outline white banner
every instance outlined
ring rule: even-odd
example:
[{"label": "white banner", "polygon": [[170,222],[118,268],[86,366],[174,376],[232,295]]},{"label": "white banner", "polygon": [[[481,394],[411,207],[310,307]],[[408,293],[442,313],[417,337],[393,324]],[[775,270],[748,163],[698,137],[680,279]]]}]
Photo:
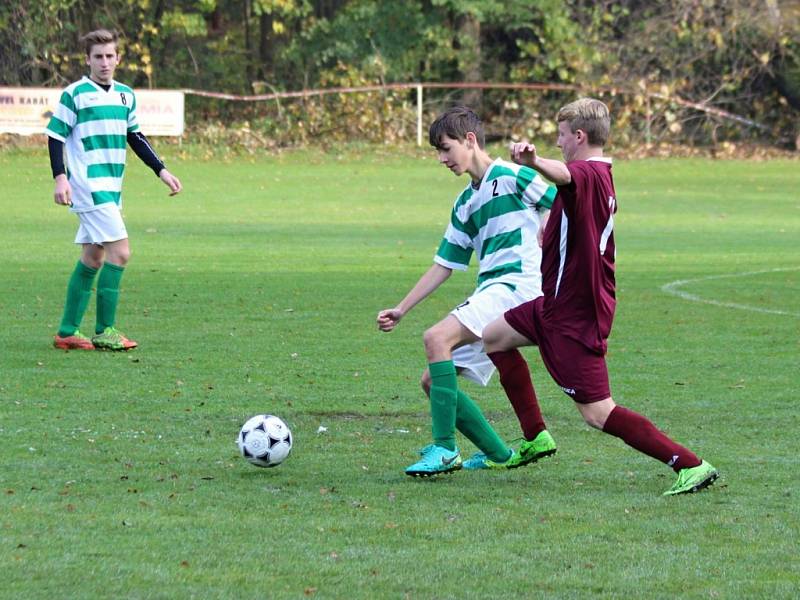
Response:
[{"label": "white banner", "polygon": [[[36,88],[0,87],[0,133],[10,133],[22,135],[43,134],[51,115],[59,101],[62,90],[55,88]],[[160,90],[135,90],[138,120],[143,134],[150,136],[181,136],[184,129],[184,93],[180,91]]]}]

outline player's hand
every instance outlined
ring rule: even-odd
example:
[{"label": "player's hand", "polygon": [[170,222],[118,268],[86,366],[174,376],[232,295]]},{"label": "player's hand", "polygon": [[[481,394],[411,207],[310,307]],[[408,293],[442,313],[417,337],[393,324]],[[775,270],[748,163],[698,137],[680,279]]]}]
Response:
[{"label": "player's hand", "polygon": [[520,142],[512,142],[509,146],[511,160],[516,163],[533,167],[537,157],[536,152],[535,145],[526,141]]},{"label": "player's hand", "polygon": [[55,179],[54,200],[56,204],[69,206],[72,205],[71,194],[71,187],[66,175],[60,174]]},{"label": "player's hand", "polygon": [[377,323],[378,327],[381,331],[388,332],[394,329],[402,318],[403,316],[403,312],[397,309],[388,309],[379,312],[377,319]]},{"label": "player's hand", "polygon": [[160,179],[170,188],[170,196],[173,196],[177,194],[182,190],[182,186],[178,178],[173,175],[166,169],[162,169],[159,174]]}]

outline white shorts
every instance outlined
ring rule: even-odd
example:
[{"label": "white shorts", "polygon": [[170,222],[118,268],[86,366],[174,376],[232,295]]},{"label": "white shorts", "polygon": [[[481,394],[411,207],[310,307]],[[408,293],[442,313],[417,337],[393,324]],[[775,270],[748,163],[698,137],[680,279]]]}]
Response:
[{"label": "white shorts", "polygon": [[[541,290],[524,288],[520,285],[513,291],[509,286],[499,283],[490,285],[476,292],[451,312],[464,326],[477,336],[482,337],[483,328],[502,315],[508,310],[541,295]],[[452,356],[453,363],[463,376],[484,386],[488,384],[496,368],[484,351],[482,340],[454,349]]]},{"label": "white shorts", "polygon": [[102,245],[106,242],[111,242],[126,239],[128,235],[119,207],[114,202],[109,202],[90,211],[74,213],[79,217],[79,227],[75,239],[75,244],[93,244]]}]

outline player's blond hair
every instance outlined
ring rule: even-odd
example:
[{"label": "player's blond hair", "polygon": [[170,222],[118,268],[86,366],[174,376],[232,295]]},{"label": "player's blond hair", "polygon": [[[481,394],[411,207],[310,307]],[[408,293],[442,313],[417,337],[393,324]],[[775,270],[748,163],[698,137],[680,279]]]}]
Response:
[{"label": "player's blond hair", "polygon": [[589,145],[603,147],[608,139],[610,127],[610,116],[608,108],[602,101],[591,98],[581,98],[560,108],[556,117],[557,122],[565,121],[569,124],[571,132],[574,133],[579,129],[583,130],[587,135]]},{"label": "player's blond hair", "polygon": [[80,38],[80,42],[84,45],[86,55],[89,56],[94,45],[103,45],[113,43],[117,49],[118,45],[118,33],[104,29],[99,29],[89,32]]}]

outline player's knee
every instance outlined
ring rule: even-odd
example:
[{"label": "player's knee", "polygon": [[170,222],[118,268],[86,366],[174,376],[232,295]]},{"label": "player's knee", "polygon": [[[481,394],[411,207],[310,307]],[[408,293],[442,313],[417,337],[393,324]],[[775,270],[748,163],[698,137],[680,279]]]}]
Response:
[{"label": "player's knee", "polygon": [[443,337],[437,329],[432,327],[425,331],[423,335],[423,342],[427,356],[431,356],[437,354],[442,348],[445,343]]},{"label": "player's knee", "polygon": [[109,253],[107,257],[107,261],[119,266],[124,267],[127,265],[131,257],[131,252],[129,248],[119,248],[121,249],[116,249],[113,253]]},{"label": "player's knee", "polygon": [[494,323],[490,323],[487,327],[485,327],[482,333],[482,339],[484,348],[487,353],[494,352],[505,349],[503,345],[503,338],[500,327],[494,326]]},{"label": "player's knee", "polygon": [[603,401],[583,404],[576,402],[576,406],[587,424],[592,427],[599,430],[603,430],[607,419],[611,411],[615,405],[612,400],[609,398]]},{"label": "player's knee", "polygon": [[91,255],[83,255],[81,258],[81,262],[86,266],[92,269],[101,269],[103,262],[102,258]]},{"label": "player's knee", "polygon": [[602,420],[595,415],[590,414],[582,413],[582,415],[586,424],[595,429],[602,430],[605,420],[606,419],[602,419]]}]

